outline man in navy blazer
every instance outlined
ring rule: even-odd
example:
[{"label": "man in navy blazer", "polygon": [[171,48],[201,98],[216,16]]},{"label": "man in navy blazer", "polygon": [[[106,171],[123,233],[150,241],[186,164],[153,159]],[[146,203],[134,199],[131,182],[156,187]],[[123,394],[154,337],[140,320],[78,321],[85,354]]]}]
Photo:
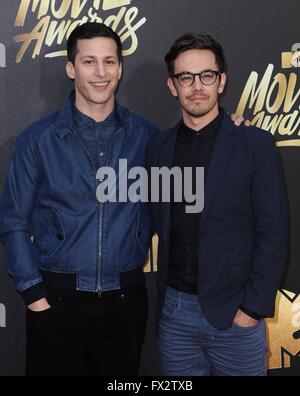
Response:
[{"label": "man in navy blazer", "polygon": [[150,202],[153,230],[159,237],[158,260],[158,308],[159,340],[162,370],[164,375],[243,375],[266,376],[266,357],[267,345],[264,318],[273,316],[276,294],[281,278],[286,257],[288,223],[286,194],[282,167],[273,136],[268,132],[253,127],[235,126],[219,104],[219,97],[223,92],[226,84],[225,61],[222,47],[209,35],[187,34],[176,40],[165,59],[169,70],[168,87],[181,106],[182,119],[176,127],[153,137],[146,150],[146,161],[149,173],[153,167],[163,168],[193,169],[192,183],[194,192],[197,188],[196,168],[204,168],[204,210],[200,213],[187,213],[185,200],[177,201],[171,187],[170,203],[161,199]]}]

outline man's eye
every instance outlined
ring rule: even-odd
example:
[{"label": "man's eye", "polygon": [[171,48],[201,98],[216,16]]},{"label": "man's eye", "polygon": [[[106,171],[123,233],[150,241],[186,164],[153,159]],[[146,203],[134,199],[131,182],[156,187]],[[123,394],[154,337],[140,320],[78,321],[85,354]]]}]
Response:
[{"label": "man's eye", "polygon": [[106,63],[110,65],[114,65],[116,63],[115,60],[107,60]]},{"label": "man's eye", "polygon": [[85,61],[84,62],[84,63],[90,65],[94,63],[94,61],[92,60],[87,60]]},{"label": "man's eye", "polygon": [[214,73],[208,72],[207,73],[203,73],[202,76],[202,77],[206,78],[210,78],[214,77]]},{"label": "man's eye", "polygon": [[180,77],[181,81],[190,81],[193,77],[188,75],[184,75]]}]

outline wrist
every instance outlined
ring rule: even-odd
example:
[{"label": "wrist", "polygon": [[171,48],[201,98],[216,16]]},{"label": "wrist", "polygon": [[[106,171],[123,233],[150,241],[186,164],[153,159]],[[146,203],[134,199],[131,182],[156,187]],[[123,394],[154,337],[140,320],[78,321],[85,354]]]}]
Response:
[{"label": "wrist", "polygon": [[28,304],[28,309],[35,312],[38,312],[46,310],[50,308],[50,306],[46,298],[43,298],[29,305]]},{"label": "wrist", "polygon": [[241,306],[240,309],[241,311],[253,319],[258,321],[262,319],[263,318],[259,315],[255,313],[250,310],[246,309],[245,307]]}]

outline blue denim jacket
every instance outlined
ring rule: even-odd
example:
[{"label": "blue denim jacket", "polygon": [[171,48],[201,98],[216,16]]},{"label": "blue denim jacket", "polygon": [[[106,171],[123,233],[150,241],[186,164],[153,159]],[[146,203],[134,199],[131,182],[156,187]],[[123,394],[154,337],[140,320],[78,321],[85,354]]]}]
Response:
[{"label": "blue denim jacket", "polygon": [[[151,235],[149,215],[145,204],[128,202],[124,203],[115,202],[99,203],[96,196],[96,191],[99,182],[96,178],[97,168],[92,157],[82,142],[74,128],[73,110],[74,94],[72,93],[62,110],[28,127],[17,139],[16,148],[10,164],[3,196],[0,207],[0,240],[6,244],[6,261],[9,274],[27,304],[47,296],[47,286],[95,292],[100,292],[117,289],[135,280],[137,272],[144,264]],[[119,159],[128,159],[128,169],[138,166],[144,166],[144,151],[149,140],[158,130],[154,125],[136,115],[131,111],[116,104],[116,129],[107,156],[107,166],[114,168],[118,175]]]}]

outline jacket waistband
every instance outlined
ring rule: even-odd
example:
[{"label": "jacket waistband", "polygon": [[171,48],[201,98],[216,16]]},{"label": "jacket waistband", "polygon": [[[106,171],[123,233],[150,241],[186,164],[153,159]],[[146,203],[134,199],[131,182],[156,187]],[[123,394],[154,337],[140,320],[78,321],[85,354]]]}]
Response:
[{"label": "jacket waistband", "polygon": [[[78,290],[77,285],[77,273],[60,273],[42,270],[41,269],[41,274],[46,285],[48,287],[52,289],[73,290]],[[143,265],[133,270],[126,272],[120,273],[120,289],[125,288],[136,285],[136,284],[144,282],[145,276],[143,270]]]}]

